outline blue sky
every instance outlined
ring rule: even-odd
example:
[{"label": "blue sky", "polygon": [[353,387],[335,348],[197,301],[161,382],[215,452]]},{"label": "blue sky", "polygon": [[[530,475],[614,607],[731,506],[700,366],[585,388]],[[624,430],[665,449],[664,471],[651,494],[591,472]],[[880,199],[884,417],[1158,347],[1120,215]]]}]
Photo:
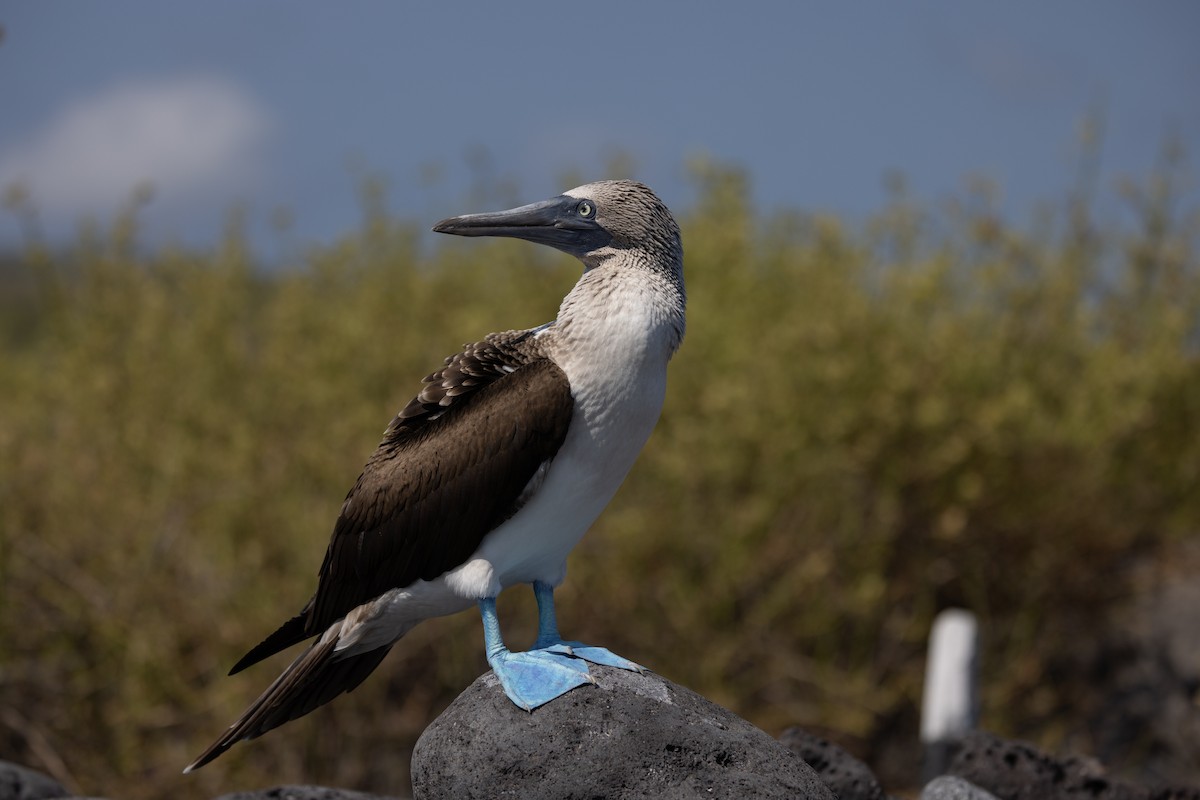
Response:
[{"label": "blue sky", "polygon": [[[1120,175],[1146,176],[1169,133],[1200,159],[1200,2],[1080,0],[778,2],[496,2],[414,3],[374,0],[335,3],[229,0],[190,3],[161,0],[9,0],[0,10],[0,189],[19,182],[29,190],[47,235],[62,242],[86,215],[106,222],[142,181],[156,188],[142,216],[147,240],[209,244],[221,233],[233,202],[243,203],[255,242],[271,250],[271,216],[288,208],[294,237],[324,243],[355,227],[361,217],[357,188],[364,173],[384,177],[392,212],[425,223],[464,210],[475,154],[486,150],[493,175],[516,183],[521,201],[556,194],[568,169],[598,179],[614,152],[632,155],[636,175],[658,189],[670,205],[686,207],[694,196],[685,163],[699,154],[747,169],[757,205],[866,214],[885,203],[884,175],[902,171],[916,195],[931,201],[961,191],[969,174],[984,174],[1001,185],[1007,214],[1020,222],[1038,201],[1062,197],[1075,176],[1080,124],[1090,112],[1103,119],[1102,186],[1106,192]],[[0,247],[19,242],[21,229],[12,213],[0,213]]]}]

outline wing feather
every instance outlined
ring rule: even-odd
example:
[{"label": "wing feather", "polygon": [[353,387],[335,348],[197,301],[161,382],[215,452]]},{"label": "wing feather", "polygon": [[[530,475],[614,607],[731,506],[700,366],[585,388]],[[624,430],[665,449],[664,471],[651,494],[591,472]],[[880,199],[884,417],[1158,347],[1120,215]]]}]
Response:
[{"label": "wing feather", "polygon": [[420,579],[431,580],[464,562],[477,548],[486,534],[514,513],[525,500],[531,481],[536,481],[564,441],[573,406],[569,383],[561,369],[540,353],[530,331],[494,334],[447,359],[443,368],[425,377],[423,389],[395,418],[342,505],[320,572],[317,592],[302,611],[245,655],[233,668],[232,674],[321,632],[356,607],[393,588],[404,587]]},{"label": "wing feather", "polygon": [[404,429],[385,438],[346,499],[334,529],[306,630],[313,636],[357,606],[389,590],[421,580],[432,580],[461,564],[477,549],[485,535],[509,517],[527,485],[545,462],[553,458],[564,439],[574,406],[565,374],[549,359],[538,359],[459,394],[435,419],[427,419],[416,425],[401,423]]}]

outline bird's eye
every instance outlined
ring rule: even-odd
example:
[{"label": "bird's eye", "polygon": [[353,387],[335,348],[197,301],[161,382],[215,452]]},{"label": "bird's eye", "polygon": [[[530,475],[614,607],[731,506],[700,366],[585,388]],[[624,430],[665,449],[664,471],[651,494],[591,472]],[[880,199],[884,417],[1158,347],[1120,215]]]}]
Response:
[{"label": "bird's eye", "polygon": [[581,217],[588,218],[592,217],[594,214],[594,207],[591,203],[584,201],[577,206],[577,212]]}]

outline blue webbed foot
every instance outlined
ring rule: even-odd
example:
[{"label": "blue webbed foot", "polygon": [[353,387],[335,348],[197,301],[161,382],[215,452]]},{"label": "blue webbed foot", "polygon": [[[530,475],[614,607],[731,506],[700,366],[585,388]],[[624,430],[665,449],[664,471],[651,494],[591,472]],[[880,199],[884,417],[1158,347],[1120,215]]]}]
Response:
[{"label": "blue webbed foot", "polygon": [[585,663],[579,659],[551,650],[536,649],[524,652],[503,651],[489,654],[488,660],[507,695],[517,706],[530,711],[554,699],[579,686],[594,682]]},{"label": "blue webbed foot", "polygon": [[640,673],[645,672],[645,668],[604,648],[573,641],[564,641],[558,633],[554,604],[553,589],[550,585],[540,582],[534,582],[533,587],[539,610],[539,631],[535,649],[555,649],[561,652],[566,652],[578,658],[589,662]]},{"label": "blue webbed foot", "polygon": [[509,698],[519,707],[530,711],[564,694],[577,686],[595,682],[589,673],[586,663],[573,655],[569,647],[555,643],[525,652],[510,652],[503,644],[496,615],[494,598],[486,598],[479,601],[484,627],[487,659]]},{"label": "blue webbed foot", "polygon": [[612,652],[606,648],[584,644],[579,642],[559,642],[567,646],[575,657],[593,663],[640,673],[647,671],[644,667]]}]

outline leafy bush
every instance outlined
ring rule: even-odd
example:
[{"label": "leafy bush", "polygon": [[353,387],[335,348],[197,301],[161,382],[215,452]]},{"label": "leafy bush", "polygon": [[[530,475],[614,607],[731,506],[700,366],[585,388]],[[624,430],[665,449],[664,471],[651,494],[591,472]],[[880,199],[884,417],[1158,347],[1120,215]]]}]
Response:
[{"label": "leafy bush", "polygon": [[[868,756],[913,728],[931,617],[948,604],[974,609],[986,630],[984,717],[990,727],[1051,743],[1082,725],[1051,663],[1095,631],[1127,593],[1129,564],[1200,528],[1200,269],[1195,250],[1198,218],[1173,214],[1173,194],[1161,176],[1134,193],[1135,225],[1102,230],[1078,202],[1022,231],[1004,222],[984,192],[933,213],[904,197],[858,229],[823,215],[754,213],[738,171],[698,163],[694,206],[682,210],[691,320],[659,428],[619,496],[573,556],[559,611],[565,633],[603,643],[774,731],[792,723],[833,731]],[[392,793],[406,788],[408,753],[423,727],[485,667],[477,615],[465,614],[418,627],[360,690],[187,778],[177,772],[271,680],[286,656],[232,680],[225,669],[307,599],[338,504],[389,420],[441,358],[482,333],[546,322],[577,273],[574,261],[518,242],[446,242],[424,254],[415,226],[374,211],[357,234],[305,253],[283,271],[257,271],[235,225],[216,251],[139,253],[132,213],[107,236],[85,235],[69,253],[34,247],[10,263],[0,347],[0,753],[43,768],[86,791],[137,798],[194,797],[282,782],[318,782]],[[531,596],[518,589],[501,603],[510,642],[520,647],[534,635]]]}]

